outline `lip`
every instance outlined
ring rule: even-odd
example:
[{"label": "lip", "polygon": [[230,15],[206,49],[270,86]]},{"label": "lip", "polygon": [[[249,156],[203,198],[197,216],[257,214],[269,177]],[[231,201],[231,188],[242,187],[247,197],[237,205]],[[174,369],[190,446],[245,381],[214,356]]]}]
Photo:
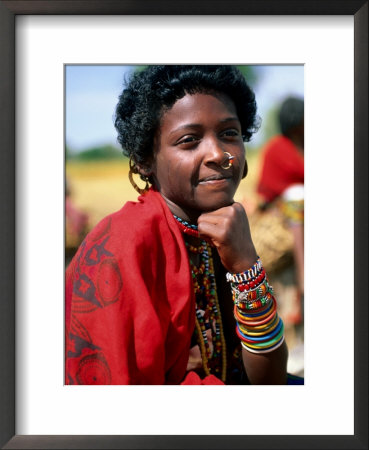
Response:
[{"label": "lip", "polygon": [[231,177],[230,175],[214,174],[216,175],[211,175],[207,177],[205,177],[199,180],[198,184],[216,184],[223,183],[229,180]]}]

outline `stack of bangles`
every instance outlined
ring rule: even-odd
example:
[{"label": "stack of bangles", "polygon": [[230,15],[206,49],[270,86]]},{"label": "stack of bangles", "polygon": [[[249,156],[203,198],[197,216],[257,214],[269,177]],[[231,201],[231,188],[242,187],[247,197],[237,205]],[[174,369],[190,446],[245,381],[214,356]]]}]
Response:
[{"label": "stack of bangles", "polygon": [[277,312],[277,304],[273,294],[273,290],[269,283],[265,272],[259,257],[253,267],[242,273],[236,274],[226,273],[227,280],[231,285],[232,293],[234,304],[234,314],[236,321],[236,332],[241,341],[242,346],[251,353],[267,353],[276,349],[281,346],[284,340],[284,326],[282,321]]}]

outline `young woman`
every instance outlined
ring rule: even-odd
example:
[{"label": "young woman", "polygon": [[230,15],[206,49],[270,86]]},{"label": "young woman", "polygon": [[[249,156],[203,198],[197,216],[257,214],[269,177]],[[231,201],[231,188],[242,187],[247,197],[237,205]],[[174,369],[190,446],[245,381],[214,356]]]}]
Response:
[{"label": "young woman", "polygon": [[[248,141],[257,127],[256,105],[254,95],[237,69],[231,66],[152,66],[134,74],[119,99],[115,123],[123,150],[130,158],[130,180],[141,194],[137,202],[129,202],[119,211],[103,219],[85,239],[67,271],[66,288],[66,384],[286,384],[287,349],[284,341],[283,324],[278,315],[276,300],[252,241],[246,214],[242,206],[234,201],[234,195],[241,179],[247,175],[244,142]],[[132,175],[140,176],[146,185],[144,189],[138,187]]]}]

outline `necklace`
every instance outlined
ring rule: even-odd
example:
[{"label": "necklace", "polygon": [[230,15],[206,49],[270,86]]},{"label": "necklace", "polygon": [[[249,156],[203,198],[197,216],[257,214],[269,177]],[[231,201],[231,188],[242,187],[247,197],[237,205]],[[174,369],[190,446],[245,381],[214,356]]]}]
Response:
[{"label": "necklace", "polygon": [[[210,246],[205,242],[201,245],[205,248],[201,254],[201,262],[198,268],[190,261],[191,272],[196,300],[196,334],[202,357],[203,368],[206,375],[213,373],[218,376],[225,382],[226,374],[226,348],[222,323],[216,289],[216,284],[213,264]],[[212,346],[211,349],[208,338],[208,330],[210,330]]]},{"label": "necklace", "polygon": [[175,218],[178,225],[182,232],[184,232],[184,233],[195,237],[199,237],[198,228],[197,226],[188,222],[173,214],[174,218]]},{"label": "necklace", "polygon": [[[201,245],[196,247],[185,242],[187,248],[189,252],[200,255],[200,263],[198,267],[190,260],[190,265],[194,291],[196,300],[196,308],[195,327],[197,340],[200,348],[202,359],[203,369],[206,375],[214,374],[220,378],[224,383],[226,379],[226,347],[221,316],[219,306],[211,247],[206,241],[202,241]],[[186,234],[194,236],[196,232],[198,237],[197,227],[175,216],[174,216],[181,230]],[[208,339],[208,334],[211,334],[212,349]]]}]

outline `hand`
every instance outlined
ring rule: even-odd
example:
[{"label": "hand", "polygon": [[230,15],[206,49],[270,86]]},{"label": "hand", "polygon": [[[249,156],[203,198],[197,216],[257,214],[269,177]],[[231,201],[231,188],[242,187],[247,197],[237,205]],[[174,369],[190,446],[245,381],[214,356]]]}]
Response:
[{"label": "hand", "polygon": [[209,240],[214,244],[217,249],[223,265],[230,273],[239,273],[249,269],[256,262],[257,256],[251,237],[247,216],[243,207],[240,203],[233,203],[232,205],[207,213],[201,214],[198,219],[198,224],[199,236]]}]

